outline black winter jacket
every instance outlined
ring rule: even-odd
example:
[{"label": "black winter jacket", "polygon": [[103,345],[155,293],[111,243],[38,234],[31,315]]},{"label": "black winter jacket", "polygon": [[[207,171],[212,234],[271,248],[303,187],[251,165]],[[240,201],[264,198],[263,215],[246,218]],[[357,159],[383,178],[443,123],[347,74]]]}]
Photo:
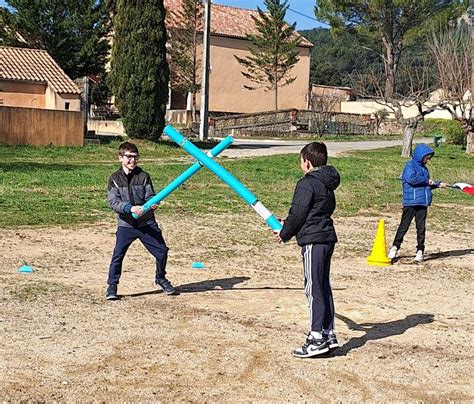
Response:
[{"label": "black winter jacket", "polygon": [[289,213],[280,232],[280,236],[283,241],[289,241],[292,237],[296,235],[298,245],[303,246],[309,244],[320,244],[333,243],[337,242],[337,237],[331,216],[335,210],[336,204],[334,191],[338,186],[340,182],[340,177],[336,169],[332,166],[321,166],[309,172],[297,183]]},{"label": "black winter jacket", "polygon": [[108,204],[117,214],[117,218],[118,226],[133,227],[140,227],[156,223],[153,210],[150,210],[138,219],[134,219],[131,213],[131,206],[142,205],[155,195],[151,179],[148,173],[137,167],[127,175],[124,171],[122,167],[110,176],[108,184]]}]

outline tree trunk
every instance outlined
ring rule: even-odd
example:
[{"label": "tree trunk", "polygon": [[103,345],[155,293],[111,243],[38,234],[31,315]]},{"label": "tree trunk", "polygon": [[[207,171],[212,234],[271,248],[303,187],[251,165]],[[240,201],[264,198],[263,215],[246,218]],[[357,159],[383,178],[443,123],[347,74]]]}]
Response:
[{"label": "tree trunk", "polygon": [[192,92],[192,122],[197,122],[196,104],[196,93],[194,92]]},{"label": "tree trunk", "polygon": [[276,84],[274,94],[274,105],[275,111],[278,111],[278,87]]},{"label": "tree trunk", "polygon": [[393,44],[388,40],[386,40],[384,36],[382,39],[386,52],[386,57],[384,61],[385,77],[385,86],[384,95],[385,99],[390,99],[393,97],[395,78],[395,64],[393,48]]},{"label": "tree trunk", "polygon": [[474,133],[470,132],[467,134],[466,141],[466,153],[467,155],[471,155],[473,150],[473,134]]},{"label": "tree trunk", "polygon": [[385,84],[385,97],[390,100],[393,96],[395,78],[394,75],[393,67],[391,67],[387,72]]},{"label": "tree trunk", "polygon": [[411,156],[412,147],[412,143],[415,131],[417,124],[409,120],[408,120],[404,122],[403,143],[401,156],[407,158]]}]

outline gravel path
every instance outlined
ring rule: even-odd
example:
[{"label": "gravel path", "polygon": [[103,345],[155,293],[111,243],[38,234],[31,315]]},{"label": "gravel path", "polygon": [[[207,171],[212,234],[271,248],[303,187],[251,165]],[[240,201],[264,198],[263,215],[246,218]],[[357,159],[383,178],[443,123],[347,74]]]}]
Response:
[{"label": "gravel path", "polygon": [[[269,155],[299,153],[303,146],[309,142],[306,140],[285,140],[235,139],[232,147],[222,152],[221,156],[236,158],[265,156]],[[336,156],[349,151],[358,150],[369,150],[402,145],[402,139],[397,140],[356,141],[339,142],[331,141],[325,141],[328,148],[328,152],[330,156]],[[414,143],[429,143],[433,140],[430,138],[419,138],[414,140]]]}]

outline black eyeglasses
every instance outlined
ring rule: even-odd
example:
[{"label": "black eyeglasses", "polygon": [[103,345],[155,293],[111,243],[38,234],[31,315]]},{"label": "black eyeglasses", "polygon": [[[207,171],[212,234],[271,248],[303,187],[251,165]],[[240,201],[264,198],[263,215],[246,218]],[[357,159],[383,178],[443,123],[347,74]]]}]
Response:
[{"label": "black eyeglasses", "polygon": [[139,155],[123,154],[122,153],[122,157],[124,157],[128,159],[129,160],[133,160],[137,161],[140,157]]}]

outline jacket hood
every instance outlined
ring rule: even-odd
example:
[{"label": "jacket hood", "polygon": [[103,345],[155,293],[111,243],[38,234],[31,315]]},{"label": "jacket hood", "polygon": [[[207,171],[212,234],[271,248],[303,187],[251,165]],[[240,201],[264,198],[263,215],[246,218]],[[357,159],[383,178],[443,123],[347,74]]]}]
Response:
[{"label": "jacket hood", "polygon": [[423,158],[427,155],[434,155],[434,151],[428,145],[424,144],[418,144],[415,149],[413,155],[413,160],[419,164],[423,164],[422,163]]},{"label": "jacket hood", "polygon": [[340,178],[339,174],[333,166],[329,166],[321,166],[307,173],[306,175],[310,175],[316,178],[324,184],[329,191],[334,191],[338,187],[340,183]]}]

